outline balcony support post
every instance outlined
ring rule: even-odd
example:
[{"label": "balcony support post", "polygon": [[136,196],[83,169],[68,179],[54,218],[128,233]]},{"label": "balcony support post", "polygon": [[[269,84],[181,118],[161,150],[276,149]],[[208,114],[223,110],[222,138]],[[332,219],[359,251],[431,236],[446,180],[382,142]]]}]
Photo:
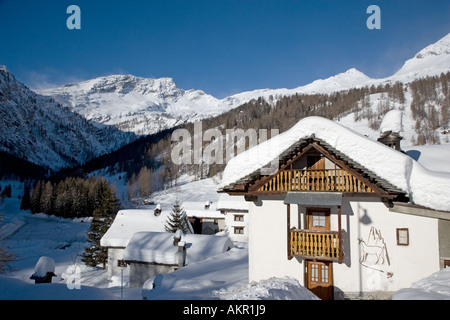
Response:
[{"label": "balcony support post", "polygon": [[338,243],[339,249],[339,253],[338,262],[340,265],[343,261],[342,243],[342,239],[341,220],[341,206],[339,205],[337,206],[338,210],[338,237],[339,245]]},{"label": "balcony support post", "polygon": [[291,240],[290,223],[290,203],[286,204],[287,210],[287,226],[286,230],[287,238],[287,254],[288,260],[290,260],[294,257],[291,254]]}]

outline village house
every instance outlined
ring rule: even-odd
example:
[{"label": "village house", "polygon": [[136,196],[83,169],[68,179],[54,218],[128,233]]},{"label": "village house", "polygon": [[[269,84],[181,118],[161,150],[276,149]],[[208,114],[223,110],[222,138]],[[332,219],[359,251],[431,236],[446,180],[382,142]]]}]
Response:
[{"label": "village house", "polygon": [[[138,209],[120,210],[117,214],[111,226],[103,236],[100,241],[100,245],[108,249],[107,278],[110,282],[112,276],[120,272],[120,263],[123,259],[123,253],[129,242],[135,233],[143,231],[154,232],[164,232],[167,219],[170,213],[170,210],[161,210],[161,205],[156,205],[150,206],[146,209]],[[185,215],[185,224],[190,233],[194,233],[192,227]]]},{"label": "village house", "polygon": [[217,202],[209,201],[189,201],[183,202],[182,207],[186,214],[193,227],[194,233],[199,234],[214,234],[224,230],[225,228],[225,220],[224,216],[220,214],[217,210]]},{"label": "village house", "polygon": [[233,241],[240,242],[248,242],[248,208],[249,204],[245,200],[243,196],[231,196],[225,193],[221,193],[217,206],[217,210],[225,217],[225,222],[226,230],[228,235]]},{"label": "village house", "polygon": [[123,258],[124,262],[130,265],[130,287],[142,287],[145,281],[154,276],[161,273],[168,273],[190,264],[207,259],[215,255],[223,253],[234,247],[233,243],[228,236],[224,236],[193,234],[182,234],[180,229],[177,233],[159,232],[138,232],[134,234],[123,253]]},{"label": "village house", "polygon": [[373,298],[389,298],[392,293],[434,273],[450,263],[450,174],[429,171],[407,155],[383,144],[372,140],[334,122],[320,117],[310,117],[302,120],[289,130],[235,157],[228,163],[223,175],[223,184],[219,191],[234,196],[244,197],[248,202],[248,210],[251,221],[249,225],[249,281],[258,281],[274,277],[292,276],[322,299]]}]

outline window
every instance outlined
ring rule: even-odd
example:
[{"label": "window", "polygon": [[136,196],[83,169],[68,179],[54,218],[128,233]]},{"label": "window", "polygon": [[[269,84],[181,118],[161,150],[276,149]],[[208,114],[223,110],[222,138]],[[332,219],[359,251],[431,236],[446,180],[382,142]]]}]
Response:
[{"label": "window", "polygon": [[242,221],[240,222],[244,221],[244,215],[234,215],[234,221]]},{"label": "window", "polygon": [[396,229],[397,237],[397,245],[401,245],[408,246],[409,244],[409,229],[407,228],[398,228]]},{"label": "window", "polygon": [[318,269],[319,271],[319,265],[315,264],[311,264],[311,270],[310,268],[311,272],[311,281],[316,282],[320,281],[319,280]]},{"label": "window", "polygon": [[314,213],[312,216],[312,226],[314,227],[325,228],[325,213],[323,212],[314,212]]},{"label": "window", "polygon": [[234,227],[234,234],[244,234],[244,227]]},{"label": "window", "polygon": [[313,230],[330,230],[330,209],[309,208],[308,210],[307,208],[307,223],[308,229]]},{"label": "window", "polygon": [[308,261],[307,265],[309,276],[309,282],[318,285],[326,284],[331,283],[331,270],[329,264],[324,262],[318,262]]},{"label": "window", "polygon": [[321,269],[321,279],[323,283],[328,283],[329,279],[328,278],[329,272],[328,267],[327,265],[323,265]]}]

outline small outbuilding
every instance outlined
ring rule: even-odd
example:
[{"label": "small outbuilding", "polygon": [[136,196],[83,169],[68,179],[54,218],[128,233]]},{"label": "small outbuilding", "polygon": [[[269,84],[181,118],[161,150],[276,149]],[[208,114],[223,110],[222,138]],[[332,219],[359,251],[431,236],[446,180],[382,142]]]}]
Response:
[{"label": "small outbuilding", "polygon": [[203,235],[199,234],[182,234],[180,240],[180,235],[175,233],[161,232],[138,232],[133,235],[123,254],[123,260],[130,265],[130,287],[141,287],[146,280],[160,273],[168,273],[195,262],[201,261],[218,254],[224,253],[234,247],[233,243],[228,236]]},{"label": "small outbuilding", "polygon": [[30,279],[31,279],[35,280],[35,284],[44,283],[51,283],[52,281],[52,277],[56,277],[55,270],[55,263],[53,259],[49,257],[43,256],[38,260],[38,261],[35,266],[35,270],[33,274],[31,275]]},{"label": "small outbuilding", "polygon": [[[146,231],[157,232],[161,232],[165,231],[165,225],[170,211],[162,210],[160,205],[155,206],[149,206],[148,209],[140,209],[120,210],[116,215],[114,222],[108,230],[100,240],[100,245],[108,249],[108,254],[107,277],[109,281],[113,275],[120,272],[119,264],[122,259],[123,253],[133,235],[137,232]],[[192,228],[186,216],[183,216],[187,229],[191,232],[193,232]],[[159,210],[159,214],[155,214],[155,210]]]}]

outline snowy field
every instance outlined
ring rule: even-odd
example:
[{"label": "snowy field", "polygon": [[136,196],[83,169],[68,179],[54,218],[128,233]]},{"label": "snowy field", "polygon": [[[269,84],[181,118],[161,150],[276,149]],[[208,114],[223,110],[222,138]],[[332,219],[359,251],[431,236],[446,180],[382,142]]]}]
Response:
[{"label": "snowy field", "polygon": [[[86,233],[90,225],[90,219],[65,219],[19,210],[20,202],[16,197],[23,192],[19,183],[10,181],[2,181],[4,185],[13,184],[13,194],[11,199],[5,198],[0,210],[4,215],[4,222],[0,229],[0,237],[8,247],[12,248],[17,260],[11,263],[12,271],[5,276],[0,276],[0,300],[113,300],[117,299],[136,300],[189,300],[284,299],[300,300],[318,299],[298,284],[297,280],[286,278],[269,280],[259,283],[248,284],[248,250],[246,244],[239,243],[230,251],[210,258],[204,261],[192,264],[170,274],[160,275],[154,280],[156,287],[150,290],[152,280],[148,281],[144,289],[128,288],[129,268],[114,276],[111,282],[106,280],[106,270],[86,266],[80,260],[79,254],[83,252],[87,237]],[[177,188],[155,194],[155,199],[164,206],[169,206],[177,196],[182,201],[208,199],[216,202],[219,196],[216,192],[217,184],[211,179],[189,183],[185,177]],[[50,284],[36,284],[29,277],[34,273],[36,264],[41,256],[51,257],[55,262],[55,275]]]},{"label": "snowy field", "polygon": [[[85,266],[79,259],[86,242],[86,232],[90,225],[90,219],[63,219],[39,214],[34,215],[26,211],[19,211],[20,201],[17,197],[23,192],[21,183],[10,181],[0,181],[1,187],[11,184],[13,188],[12,198],[5,198],[0,207],[4,220],[0,228],[0,240],[12,249],[17,259],[11,265],[13,270],[5,276],[0,276],[0,300],[24,299],[57,300],[113,300],[117,299],[136,300],[242,300],[313,300],[317,298],[292,278],[270,279],[256,283],[248,283],[248,252],[246,244],[239,243],[230,251],[187,266],[170,274],[159,275],[147,281],[142,289],[128,288],[128,269],[113,277],[112,283],[106,280],[106,270]],[[216,191],[220,182],[210,179],[192,182],[184,176],[178,187],[154,194],[153,199],[164,206],[171,206],[177,196],[180,201],[217,201],[219,196]],[[411,288],[403,289],[394,294],[393,299],[450,299],[450,269],[448,268],[415,283]],[[450,154],[450,144],[437,146],[411,147],[407,149],[407,153],[431,170],[450,172],[448,161]],[[55,275],[51,284],[36,284],[29,278],[34,272],[35,265],[41,256],[51,257],[55,262]]]}]

